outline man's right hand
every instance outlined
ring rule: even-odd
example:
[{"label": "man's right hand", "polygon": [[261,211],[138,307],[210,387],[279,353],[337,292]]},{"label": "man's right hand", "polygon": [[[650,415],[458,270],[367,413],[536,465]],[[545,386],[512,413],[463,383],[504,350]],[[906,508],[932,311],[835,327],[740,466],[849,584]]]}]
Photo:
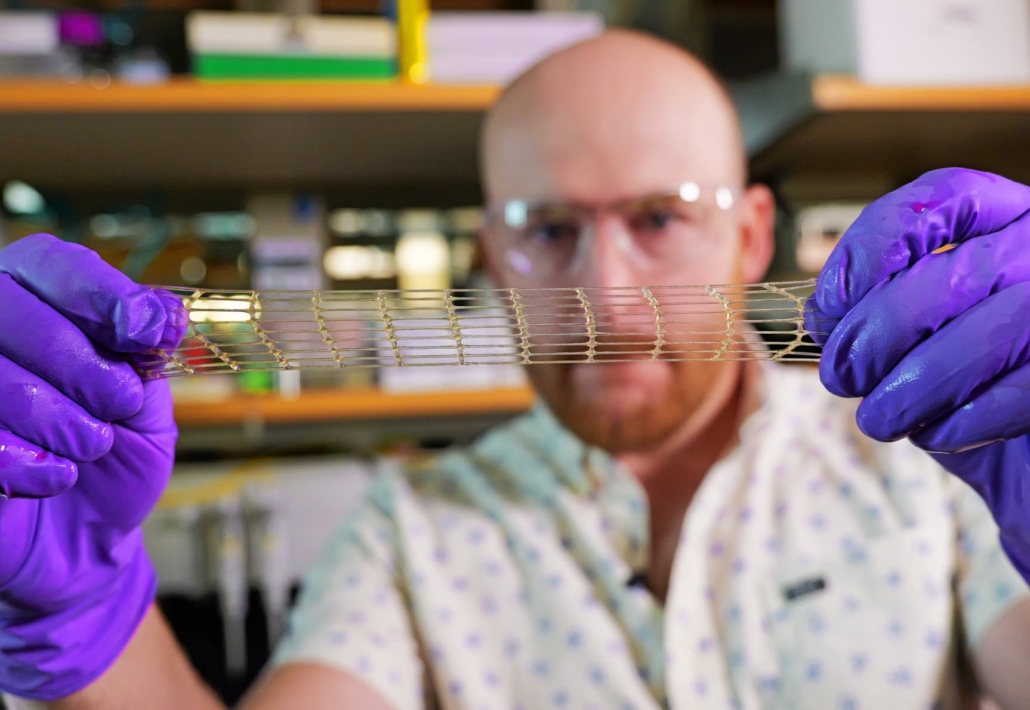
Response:
[{"label": "man's right hand", "polygon": [[173,349],[186,331],[185,311],[176,297],[137,285],[88,250],[45,234],[21,239],[0,252],[0,691],[27,698],[53,700],[83,689],[103,673],[124,649],[153,600],[156,583],[139,528],[163,491],[171,471],[177,434],[167,382],[141,380],[131,359],[156,348]]}]

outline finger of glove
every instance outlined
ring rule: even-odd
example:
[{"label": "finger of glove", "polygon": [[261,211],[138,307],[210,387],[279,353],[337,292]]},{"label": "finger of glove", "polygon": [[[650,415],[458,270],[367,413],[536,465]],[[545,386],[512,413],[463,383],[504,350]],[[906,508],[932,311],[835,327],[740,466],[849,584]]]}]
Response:
[{"label": "finger of glove", "polygon": [[857,422],[864,433],[877,440],[892,441],[912,434],[928,424],[949,414],[970,401],[980,389],[999,377],[1026,364],[1030,357],[1030,330],[1025,326],[1030,320],[1030,283],[1020,283],[990,297],[963,313],[942,329],[912,349],[890,373],[866,397],[858,407]]},{"label": "finger of glove", "polygon": [[137,353],[129,354],[128,359],[142,372],[151,372],[162,369],[165,363],[162,359],[154,357],[154,350],[173,351],[177,348],[185,335],[189,325],[189,317],[182,299],[167,290],[156,289],[152,292],[157,296],[165,311],[166,317],[164,331],[157,345],[153,349]]},{"label": "finger of glove", "polygon": [[1015,541],[1026,541],[1026,504],[1030,497],[1030,474],[1027,439],[1022,437],[974,449],[956,453],[934,453],[930,455],[947,470],[960,478],[978,493],[987,505],[1003,536]]},{"label": "finger of glove", "polygon": [[950,414],[933,422],[912,436],[913,442],[921,448],[934,453],[957,453],[999,441],[1013,439],[1030,432],[1030,409],[1027,405],[1027,393],[1030,389],[1030,366],[1024,366],[1000,377],[983,388],[968,402]]},{"label": "finger of glove", "polygon": [[876,286],[942,246],[997,232],[1030,211],[1030,188],[993,174],[961,169],[949,168],[930,172],[869,205],[843,236],[831,254],[818,277],[815,295],[820,310],[831,318],[841,318]]},{"label": "finger of glove", "polygon": [[50,235],[35,235],[21,239],[0,252],[0,272],[7,273],[16,281],[63,315],[96,342],[111,351],[121,353],[135,353],[158,347],[161,342],[170,340],[175,324],[167,323],[166,308],[160,296],[144,286],[139,285],[105,262],[94,252],[79,245],[65,242]]},{"label": "finger of glove", "polygon": [[80,406],[62,394],[49,383],[0,355],[0,419],[0,428],[5,429],[57,455],[81,462],[96,460],[109,451],[113,441],[113,431],[110,425],[91,416]]},{"label": "finger of glove", "polygon": [[113,529],[130,530],[140,526],[159,499],[167,483],[173,467],[177,429],[174,421],[170,389],[167,379],[145,382],[145,404],[137,415],[116,425],[116,442],[110,453],[98,463],[82,465],[79,481],[76,488],[89,498],[94,509],[107,526]]},{"label": "finger of glove", "polygon": [[0,496],[11,498],[42,498],[54,496],[65,491],[75,484],[78,474],[78,469],[75,463],[58,456],[7,431],[0,429]]},{"label": "finger of glove", "polygon": [[831,318],[820,310],[813,294],[807,298],[804,306],[803,319],[804,329],[817,344],[824,345],[840,320],[836,318]]},{"label": "finger of glove", "polygon": [[142,405],[143,393],[140,377],[127,362],[116,360],[98,350],[85,333],[48,305],[13,281],[9,274],[0,275],[0,354],[49,383],[96,418],[106,421],[114,421],[134,415]]},{"label": "finger of glove", "polygon": [[840,320],[825,343],[820,366],[821,379],[828,389],[839,396],[863,397],[882,381],[910,350],[959,315],[991,295],[1018,283],[1030,280],[1030,252],[1026,247],[1030,232],[1029,214],[995,233],[967,242],[948,252],[926,257],[888,281],[877,285]]}]

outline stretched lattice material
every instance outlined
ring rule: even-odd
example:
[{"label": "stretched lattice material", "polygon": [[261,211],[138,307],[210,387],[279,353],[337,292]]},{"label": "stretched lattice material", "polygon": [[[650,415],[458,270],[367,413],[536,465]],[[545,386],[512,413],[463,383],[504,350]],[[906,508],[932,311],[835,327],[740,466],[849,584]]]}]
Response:
[{"label": "stretched lattice material", "polygon": [[236,291],[166,288],[182,298],[191,322],[186,337],[174,352],[159,351],[140,367],[158,377],[263,370],[404,366],[608,362],[647,359],[667,361],[706,360],[816,360],[820,354],[803,325],[804,301],[813,290],[814,280],[746,285],[621,288],[469,289],[438,291]]}]

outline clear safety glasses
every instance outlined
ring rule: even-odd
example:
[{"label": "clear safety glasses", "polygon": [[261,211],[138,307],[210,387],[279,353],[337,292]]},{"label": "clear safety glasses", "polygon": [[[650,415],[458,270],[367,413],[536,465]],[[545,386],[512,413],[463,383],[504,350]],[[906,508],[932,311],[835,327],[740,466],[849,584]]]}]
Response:
[{"label": "clear safety glasses", "polygon": [[512,200],[489,207],[486,213],[486,248],[500,257],[506,267],[523,277],[539,279],[576,273],[590,257],[597,234],[597,225],[603,215],[615,215],[618,228],[610,231],[617,246],[636,268],[647,271],[674,267],[699,256],[710,246],[718,219],[737,205],[741,190],[727,186],[714,186],[688,182],[667,191],[603,206],[528,200]]}]

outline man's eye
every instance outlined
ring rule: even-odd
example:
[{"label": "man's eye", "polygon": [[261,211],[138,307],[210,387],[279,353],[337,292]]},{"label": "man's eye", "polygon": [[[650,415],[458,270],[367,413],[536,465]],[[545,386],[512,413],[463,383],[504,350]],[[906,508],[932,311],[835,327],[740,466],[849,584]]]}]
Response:
[{"label": "man's eye", "polygon": [[532,239],[546,243],[553,243],[569,239],[575,239],[577,235],[578,231],[574,224],[567,222],[543,222],[532,226],[528,231]]},{"label": "man's eye", "polygon": [[641,229],[656,231],[662,230],[666,228],[675,221],[676,217],[671,211],[656,211],[645,212],[638,217],[636,226]]}]

